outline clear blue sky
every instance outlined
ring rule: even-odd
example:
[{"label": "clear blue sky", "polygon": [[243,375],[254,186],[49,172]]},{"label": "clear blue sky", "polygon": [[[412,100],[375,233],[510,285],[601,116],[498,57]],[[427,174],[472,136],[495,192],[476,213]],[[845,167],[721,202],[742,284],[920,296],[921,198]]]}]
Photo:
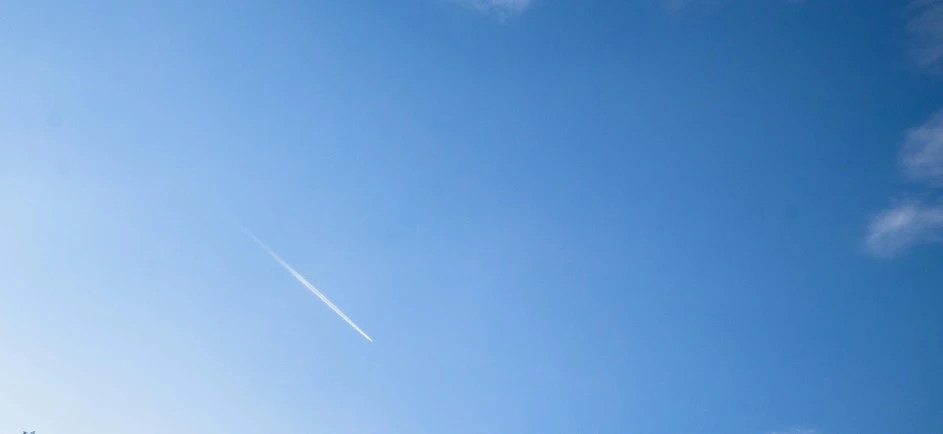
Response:
[{"label": "clear blue sky", "polygon": [[[0,433],[99,434],[297,432],[343,434],[597,433],[602,434],[931,434],[943,432],[943,249],[943,207],[939,206],[943,121],[932,117],[943,105],[943,13],[938,0],[909,6],[903,1],[656,0],[128,1],[6,0],[0,11]],[[316,286],[376,341],[370,344],[229,222],[233,215]]]}]

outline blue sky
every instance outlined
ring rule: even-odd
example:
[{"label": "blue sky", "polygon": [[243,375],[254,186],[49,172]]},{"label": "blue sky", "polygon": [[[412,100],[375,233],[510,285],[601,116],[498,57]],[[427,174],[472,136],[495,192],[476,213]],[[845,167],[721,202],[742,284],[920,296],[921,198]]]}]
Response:
[{"label": "blue sky", "polygon": [[[0,431],[74,434],[179,432],[484,433],[929,434],[943,432],[943,191],[943,2],[742,1],[431,0],[389,1],[10,1],[0,3],[0,388]],[[364,339],[230,222],[235,216],[375,340]]]}]

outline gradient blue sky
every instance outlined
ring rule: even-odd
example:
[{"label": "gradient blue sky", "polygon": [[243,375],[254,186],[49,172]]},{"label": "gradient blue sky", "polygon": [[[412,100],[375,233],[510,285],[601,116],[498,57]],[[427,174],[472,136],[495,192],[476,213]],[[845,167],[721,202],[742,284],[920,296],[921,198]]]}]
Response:
[{"label": "gradient blue sky", "polygon": [[[624,433],[655,434],[929,434],[943,432],[943,210],[938,195],[943,178],[943,62],[943,7],[939,1],[620,0],[206,1],[6,0],[0,11],[0,433],[93,434],[306,432],[339,434]],[[368,343],[229,222],[235,216],[320,289],[376,341]]]}]

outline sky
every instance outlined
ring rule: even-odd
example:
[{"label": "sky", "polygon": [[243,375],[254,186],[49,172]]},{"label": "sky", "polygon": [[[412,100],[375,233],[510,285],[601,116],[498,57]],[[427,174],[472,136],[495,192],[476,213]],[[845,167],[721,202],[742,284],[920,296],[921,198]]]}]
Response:
[{"label": "sky", "polygon": [[384,434],[577,433],[622,434],[929,434],[943,432],[943,85],[943,1],[735,0],[562,0],[222,1],[6,0],[0,8],[0,433],[139,434],[176,432]]}]

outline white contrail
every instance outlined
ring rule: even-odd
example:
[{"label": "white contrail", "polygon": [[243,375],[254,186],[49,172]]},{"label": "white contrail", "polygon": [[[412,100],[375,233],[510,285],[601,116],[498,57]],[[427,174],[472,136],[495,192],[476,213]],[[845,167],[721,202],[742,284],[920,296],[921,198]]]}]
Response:
[{"label": "white contrail", "polygon": [[336,313],[358,332],[369,341],[372,342],[374,341],[350,319],[336,306],[329,300],[317,289],[301,275],[259,239],[247,229],[240,226],[241,229],[256,243],[298,280],[314,294],[318,297]]}]

